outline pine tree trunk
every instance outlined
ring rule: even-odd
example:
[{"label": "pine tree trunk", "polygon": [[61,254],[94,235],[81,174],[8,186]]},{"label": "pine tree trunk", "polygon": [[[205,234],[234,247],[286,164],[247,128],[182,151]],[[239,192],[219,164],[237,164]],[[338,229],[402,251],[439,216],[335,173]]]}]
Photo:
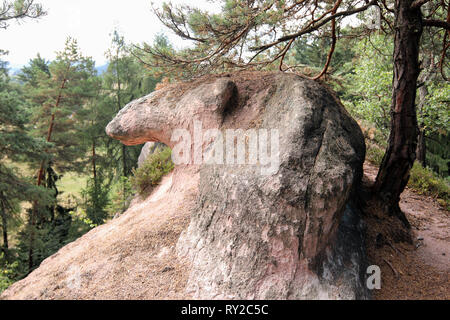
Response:
[{"label": "pine tree trunk", "polygon": [[412,0],[395,0],[395,35],[393,60],[394,58],[394,69],[391,114],[391,129],[388,146],[378,173],[374,187],[374,191],[387,206],[390,214],[395,215],[409,228],[410,226],[405,216],[399,208],[400,195],[406,186],[409,179],[410,170],[414,162],[417,143],[418,129],[415,102],[418,76],[420,72],[419,61],[419,44],[422,32],[422,19],[420,8],[411,9]]},{"label": "pine tree trunk", "polygon": [[[34,265],[33,264],[33,258],[34,236],[34,229],[36,222],[37,211],[38,201],[33,201],[33,207],[31,211],[30,223],[31,229],[30,228],[29,249],[29,256],[28,258],[29,270],[30,273]],[[53,130],[55,119],[55,113],[52,113],[46,139],[47,142],[50,142]],[[61,101],[62,95],[62,91],[65,87],[65,85],[68,79],[65,76],[60,87],[57,99],[55,104],[55,108],[59,108],[58,107]],[[44,174],[44,170],[45,162],[42,160],[38,174],[37,182],[37,186],[41,186]],[[66,74],[69,70],[70,64],[67,69]]]},{"label": "pine tree trunk", "polygon": [[417,160],[425,169],[426,165],[426,147],[425,132],[425,128],[424,130],[423,128],[419,130],[418,139],[417,149],[416,152],[417,156]]},{"label": "pine tree trunk", "polygon": [[3,251],[6,257],[7,257],[9,249],[8,238],[8,229],[6,213],[6,209],[3,201],[1,200],[0,199],[1,207],[1,215],[2,223],[3,243]]},{"label": "pine tree trunk", "polygon": [[[117,94],[117,109],[118,113],[120,111],[122,106],[121,101],[121,83],[120,79],[119,60],[119,48],[117,48],[115,60],[116,71],[117,89],[116,96]],[[127,177],[126,155],[126,146],[122,144],[121,148],[122,168],[122,173],[123,177]],[[125,211],[126,207],[126,186],[124,181],[122,188],[122,211]]]},{"label": "pine tree trunk", "polygon": [[124,177],[128,176],[127,162],[126,155],[126,146],[124,145],[122,145],[122,161],[123,171],[123,175]]},{"label": "pine tree trunk", "polygon": [[96,149],[95,140],[93,140],[92,145],[92,160],[93,172],[94,184],[96,187],[97,183],[97,178],[96,161]]},{"label": "pine tree trunk", "polygon": [[34,264],[33,260],[34,250],[33,251],[34,243],[34,234],[35,220],[37,203],[33,206],[33,208],[31,213],[30,222],[30,236],[29,243],[28,262],[28,270],[29,274],[32,271]]}]

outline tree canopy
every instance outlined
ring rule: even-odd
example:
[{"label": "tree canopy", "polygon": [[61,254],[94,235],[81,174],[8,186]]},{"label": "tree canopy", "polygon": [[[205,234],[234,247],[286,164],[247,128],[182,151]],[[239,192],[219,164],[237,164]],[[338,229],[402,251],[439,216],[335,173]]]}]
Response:
[{"label": "tree canopy", "polygon": [[[164,3],[161,8],[153,7],[154,12],[163,24],[177,35],[192,42],[192,46],[178,51],[170,47],[156,43],[152,45],[146,44],[140,47],[142,61],[152,67],[164,67],[168,71],[173,70],[188,77],[233,68],[262,68],[275,63],[280,70],[297,70],[297,65],[285,65],[285,59],[289,54],[289,50],[300,43],[310,42],[311,35],[316,38],[320,37],[328,39],[328,57],[323,64],[323,74],[317,74],[323,76],[328,69],[337,42],[350,36],[343,34],[343,28],[353,26],[355,37],[363,37],[375,32],[392,33],[395,15],[394,1],[370,0],[372,1],[356,0],[320,1],[306,0],[299,1],[279,0],[256,0],[250,1],[229,0],[216,2],[222,5],[222,12],[212,14],[192,6],[176,6],[170,3]],[[424,6],[423,26],[438,26],[448,30],[450,25],[446,20],[448,6],[445,2],[411,1],[411,5],[419,7]],[[444,48],[448,47],[448,43],[445,39]],[[372,21],[377,21],[376,26]]]},{"label": "tree canopy", "polygon": [[[416,150],[419,132],[416,105],[416,94],[421,67],[419,59],[424,46],[422,36],[424,29],[435,28],[439,34],[432,38],[441,42],[439,66],[441,75],[445,78],[445,67],[450,29],[450,5],[445,1],[415,0],[336,0],[332,1],[296,0],[223,0],[221,13],[211,13],[189,6],[176,6],[166,3],[160,8],[154,8],[154,12],[163,24],[180,37],[192,41],[192,46],[178,51],[168,46],[157,44],[139,46],[137,55],[144,64],[154,68],[161,68],[170,73],[189,78],[212,72],[228,71],[237,68],[267,68],[273,70],[275,64],[279,71],[301,73],[297,65],[289,65],[285,62],[299,41],[308,44],[308,37],[326,37],[330,39],[328,53],[322,69],[315,75],[306,77],[315,80],[323,78],[328,74],[338,41],[346,35],[341,32],[346,25],[360,37],[369,37],[374,33],[384,32],[392,38],[392,94],[390,102],[389,142],[374,185],[373,192],[378,202],[385,204],[387,213],[398,216],[407,228],[411,227],[399,207],[400,195],[408,182],[410,171],[416,158]],[[435,51],[434,44],[426,49]],[[387,111],[389,107],[385,106],[381,109]]]}]

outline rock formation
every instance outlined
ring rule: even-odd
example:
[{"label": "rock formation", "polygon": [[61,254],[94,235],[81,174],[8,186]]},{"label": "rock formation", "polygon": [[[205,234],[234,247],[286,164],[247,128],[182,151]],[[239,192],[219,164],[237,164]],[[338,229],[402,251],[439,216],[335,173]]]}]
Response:
[{"label": "rock formation", "polygon": [[[365,153],[364,139],[358,125],[327,89],[315,82],[293,75],[278,73],[255,73],[249,72],[208,77],[192,82],[168,86],[125,106],[107,127],[107,134],[129,145],[154,141],[169,145],[183,160],[147,199],[134,205],[121,217],[93,230],[48,259],[27,278],[14,285],[4,293],[3,298],[29,297],[38,298],[166,298],[237,299],[368,299],[364,278],[366,268],[363,239],[363,226],[351,194],[359,185]],[[80,284],[75,291],[64,288],[69,266],[79,267]],[[131,268],[124,274],[120,265],[124,259]],[[143,256],[156,267],[144,266]],[[153,234],[144,242],[145,234]],[[237,152],[244,145],[244,154]],[[136,285],[139,276],[144,281]]]}]

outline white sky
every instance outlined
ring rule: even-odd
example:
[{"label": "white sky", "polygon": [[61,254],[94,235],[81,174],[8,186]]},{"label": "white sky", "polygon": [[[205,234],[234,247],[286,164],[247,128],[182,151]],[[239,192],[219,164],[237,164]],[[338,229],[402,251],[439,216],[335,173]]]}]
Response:
[{"label": "white sky", "polygon": [[[98,66],[106,62],[104,55],[112,40],[110,34],[116,26],[127,42],[140,43],[144,41],[151,43],[158,32],[165,31],[171,42],[178,46],[183,46],[183,41],[179,40],[168,31],[151,12],[151,0],[36,0],[36,2],[41,3],[48,14],[38,20],[27,19],[19,23],[11,22],[9,27],[5,30],[0,29],[0,49],[9,50],[9,55],[4,59],[10,62],[10,67],[20,67],[40,53],[43,58],[50,60],[55,59],[55,52],[63,49],[65,40],[69,35],[77,39],[83,55],[92,56]],[[215,9],[211,3],[207,3],[203,0],[177,0],[171,2],[191,4],[202,8]],[[162,4],[163,0],[152,0],[157,7]]]}]

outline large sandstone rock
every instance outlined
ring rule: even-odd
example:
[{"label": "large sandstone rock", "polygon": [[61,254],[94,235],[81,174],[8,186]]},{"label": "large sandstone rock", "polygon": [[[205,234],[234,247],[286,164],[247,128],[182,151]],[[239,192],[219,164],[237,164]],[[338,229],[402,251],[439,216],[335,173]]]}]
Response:
[{"label": "large sandstone rock", "polygon": [[[193,268],[186,289],[197,298],[315,298],[361,297],[364,293],[360,277],[361,259],[349,259],[354,275],[348,278],[343,264],[340,270],[329,270],[338,257],[333,257],[337,246],[337,232],[352,190],[361,178],[365,150],[363,138],[358,126],[329,92],[316,83],[295,76],[279,74],[267,75],[255,80],[262,83],[249,95],[251,82],[226,77],[199,84],[176,99],[169,98],[174,90],[150,95],[125,107],[108,126],[108,134],[127,143],[138,143],[142,139],[156,139],[173,147],[171,136],[175,128],[185,128],[194,135],[192,124],[194,119],[202,121],[203,127],[224,129],[231,128],[249,129],[253,127],[279,130],[279,170],[273,175],[262,175],[260,165],[201,165],[200,170],[200,188],[196,208],[192,213],[190,225],[180,238],[177,245],[178,254],[188,258]],[[341,285],[333,272],[347,278]],[[130,119],[136,119],[134,124],[130,124]]]},{"label": "large sandstone rock", "polygon": [[[270,154],[280,161],[275,164],[250,161],[252,149],[246,148],[245,164],[199,163],[197,151],[207,151],[209,161],[222,152],[227,157],[227,149],[220,139],[204,141],[199,145],[189,140],[191,164],[178,165],[168,178],[144,202],[137,204],[122,216],[99,228],[108,243],[94,242],[98,248],[87,257],[90,239],[100,232],[95,229],[71,245],[83,259],[80,270],[88,266],[90,278],[102,272],[98,262],[108,260],[103,247],[118,249],[133,268],[126,275],[113,270],[114,283],[107,287],[119,289],[106,291],[94,282],[83,283],[77,292],[77,298],[91,298],[97,288],[106,298],[165,298],[169,297],[227,299],[341,299],[369,298],[364,284],[365,260],[363,240],[363,225],[352,199],[352,193],[360,182],[365,151],[363,136],[357,124],[330,92],[317,83],[297,76],[279,73],[240,73],[211,77],[193,82],[170,86],[130,103],[120,111],[107,128],[107,134],[127,144],[139,144],[149,141],[157,141],[176,149],[180,140],[173,140],[173,134],[182,129],[196,137],[196,120],[204,129],[217,129],[226,137],[230,129],[243,129],[238,133],[236,145],[241,137],[248,147],[255,146],[252,134],[256,132],[261,145],[265,128],[273,140],[269,139]],[[51,277],[58,269],[56,261],[65,266],[77,261],[67,248],[62,248],[57,259],[51,257],[35,272],[5,292],[5,298],[32,296],[31,287],[36,292],[55,281]],[[153,266],[168,262],[160,257],[169,256],[174,267],[170,269],[179,284],[155,295],[149,288],[155,285],[154,280],[147,280],[146,289],[136,285],[130,278],[130,273],[160,274],[139,259],[147,250]],[[130,240],[124,242],[123,238],[137,239],[148,228],[157,228],[153,221],[168,220],[156,233],[161,235],[172,234],[169,241],[136,248],[126,247]],[[58,289],[49,289],[38,297],[73,297],[73,291],[60,289],[64,285],[58,285]],[[168,233],[167,229],[170,224],[176,225],[176,232]],[[123,289],[129,294],[117,296]]]}]

